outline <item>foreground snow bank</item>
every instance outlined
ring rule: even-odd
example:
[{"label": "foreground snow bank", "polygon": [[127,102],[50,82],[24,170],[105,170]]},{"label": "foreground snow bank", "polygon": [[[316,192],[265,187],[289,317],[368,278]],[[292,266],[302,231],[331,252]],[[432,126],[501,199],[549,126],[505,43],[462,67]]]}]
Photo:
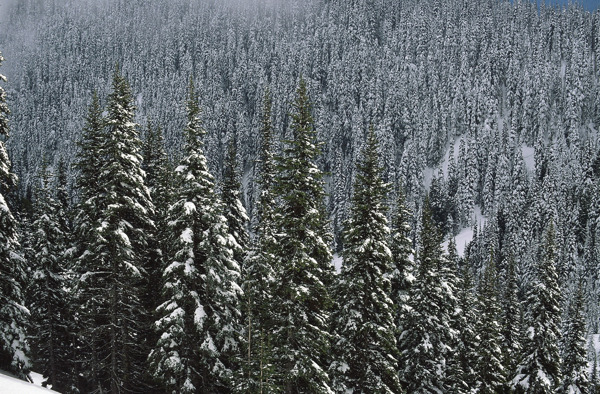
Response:
[{"label": "foreground snow bank", "polygon": [[56,393],[56,392],[33,384],[7,375],[2,371],[0,371],[0,394],[29,394]]}]

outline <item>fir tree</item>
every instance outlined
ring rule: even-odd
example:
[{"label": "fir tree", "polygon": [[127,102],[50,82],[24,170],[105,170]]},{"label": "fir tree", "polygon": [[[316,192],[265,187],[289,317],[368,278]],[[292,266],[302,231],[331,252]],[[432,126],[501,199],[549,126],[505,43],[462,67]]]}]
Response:
[{"label": "fir tree", "polygon": [[139,386],[145,359],[142,334],[145,312],[140,298],[146,277],[148,235],[153,229],[151,218],[153,210],[141,167],[140,142],[134,121],[134,109],[129,85],[117,67],[113,78],[112,91],[109,97],[104,131],[98,130],[98,105],[93,103],[87,125],[91,129],[86,136],[97,136],[96,143],[82,150],[81,177],[91,176],[91,167],[85,167],[85,163],[95,163],[99,165],[93,174],[93,180],[79,180],[83,185],[81,215],[82,236],[86,237],[80,244],[84,248],[78,264],[81,275],[79,290],[82,320],[84,327],[84,342],[90,347],[91,365],[91,387],[100,390],[129,390]]},{"label": "fir tree", "polygon": [[528,293],[528,308],[527,321],[530,325],[527,330],[524,346],[524,352],[519,363],[516,376],[512,381],[515,390],[530,393],[551,393],[557,388],[561,381],[560,358],[558,347],[560,319],[560,292],[557,282],[557,276],[555,268],[555,261],[556,257],[553,224],[550,224],[547,230],[542,254],[538,260],[536,268],[536,275]]},{"label": "fir tree", "polygon": [[277,268],[273,304],[278,306],[272,313],[273,325],[273,346],[276,384],[286,393],[298,393],[303,392],[322,393],[331,392],[329,377],[327,373],[329,340],[328,326],[331,301],[328,285],[332,282],[333,270],[330,246],[331,237],[323,208],[323,175],[315,163],[320,151],[316,138],[305,82],[301,78],[293,105],[292,121],[293,139],[288,142],[279,161],[275,192],[280,202],[275,214],[275,232],[277,236],[277,248],[274,252]]},{"label": "fir tree", "polygon": [[410,289],[415,279],[415,268],[412,259],[414,252],[410,235],[411,230],[410,225],[412,215],[407,208],[403,191],[399,190],[397,194],[396,209],[392,224],[393,224],[393,231],[390,240],[390,248],[394,268],[391,278],[391,297],[395,307],[395,323],[398,329],[397,340],[399,340],[399,336],[403,322],[404,316],[408,309],[408,304]]},{"label": "fir tree", "polygon": [[587,351],[585,318],[583,314],[584,310],[584,304],[583,283],[580,281],[570,303],[563,337],[564,346],[561,371],[562,369],[563,380],[560,392],[567,393],[585,393],[589,391],[588,363]]},{"label": "fir tree", "polygon": [[[29,350],[26,340],[25,329],[29,314],[24,305],[22,287],[25,276],[22,257],[18,253],[19,247],[17,229],[17,223],[7,204],[5,197],[10,190],[16,185],[16,176],[10,172],[11,164],[4,141],[9,136],[8,117],[10,112],[6,103],[6,93],[0,85],[0,268],[0,369],[12,372],[21,377],[25,375],[30,365],[27,354]],[[5,82],[6,78],[0,73],[0,81]],[[0,66],[4,59],[0,53]]]},{"label": "fir tree", "polygon": [[476,328],[479,338],[479,344],[477,350],[477,360],[475,366],[477,374],[477,392],[484,393],[497,393],[505,382],[505,376],[506,372],[502,364],[502,354],[501,345],[502,341],[500,321],[500,309],[497,297],[497,288],[496,269],[494,261],[493,253],[490,253],[490,258],[486,267],[479,285],[478,296],[478,323]]},{"label": "fir tree", "polygon": [[[503,365],[507,375],[515,371],[522,349],[521,339],[522,339],[521,331],[522,323],[520,319],[522,315],[521,304],[518,298],[518,289],[516,271],[516,265],[514,257],[510,256],[505,273],[503,286],[501,326],[502,337]],[[508,391],[508,386],[504,388]]]},{"label": "fir tree", "polygon": [[400,340],[401,359],[403,368],[400,372],[400,376],[407,391],[412,393],[443,392],[448,391],[448,385],[445,366],[452,344],[455,340],[456,333],[451,326],[451,312],[448,304],[455,304],[455,295],[452,288],[444,281],[443,270],[445,265],[440,243],[440,234],[433,223],[429,206],[427,199],[423,208],[421,234],[421,245],[417,257],[418,265],[416,278],[409,295],[410,312],[407,314]]},{"label": "fir tree", "polygon": [[[467,393],[471,389],[475,389],[477,382],[477,374],[476,369],[478,354],[479,337],[476,328],[478,324],[479,317],[476,310],[477,301],[474,293],[473,276],[471,270],[465,265],[461,268],[460,275],[459,285],[457,289],[457,311],[453,318],[453,327],[458,333],[456,348],[453,356],[448,366],[449,372],[449,383],[451,386],[451,392],[460,393]],[[453,253],[450,244],[448,252]]]},{"label": "fir tree", "polygon": [[155,207],[157,227],[158,233],[163,228],[166,222],[165,218],[170,204],[170,199],[172,192],[172,176],[170,162],[165,150],[163,134],[162,128],[149,122],[145,134],[145,139],[142,152],[143,159],[142,168],[146,174],[146,184]]},{"label": "fir tree", "polygon": [[273,389],[271,376],[273,371],[271,340],[271,304],[273,297],[272,292],[275,282],[274,251],[276,247],[274,224],[274,215],[275,201],[273,193],[273,183],[275,175],[275,166],[273,154],[273,130],[271,116],[271,100],[270,93],[266,89],[263,101],[261,129],[261,144],[259,156],[257,162],[258,172],[259,196],[255,213],[256,218],[253,245],[247,254],[243,270],[245,305],[246,333],[245,333],[247,352],[243,370],[243,376],[239,387],[240,391],[249,392],[268,392]]},{"label": "fir tree", "polygon": [[592,365],[590,378],[589,385],[589,394],[596,394],[600,392],[600,388],[598,376],[598,368],[597,355],[595,350],[593,347],[593,341],[592,343],[592,347],[591,351],[592,355]]},{"label": "fir tree", "polygon": [[67,247],[67,231],[59,216],[61,209],[58,201],[51,194],[51,174],[44,163],[40,176],[40,184],[35,194],[32,241],[33,257],[31,263],[33,274],[28,294],[30,298],[29,308],[32,313],[32,351],[35,356],[36,368],[47,378],[43,385],[50,384],[54,390],[66,391],[70,389],[72,382],[71,341],[69,324],[71,319],[68,286],[66,275],[65,254]]},{"label": "fir tree", "polygon": [[239,179],[238,170],[236,141],[233,138],[228,145],[228,152],[224,166],[223,182],[221,194],[221,198],[223,202],[224,212],[230,234],[236,241],[239,246],[234,252],[234,258],[239,265],[242,266],[249,243],[249,238],[247,230],[247,224],[249,219],[240,198],[240,191],[241,185]]},{"label": "fir tree", "polygon": [[[149,353],[158,340],[154,327],[155,317],[155,312],[161,301],[162,274],[164,270],[164,261],[169,245],[168,239],[167,212],[172,192],[172,174],[167,155],[164,148],[162,130],[159,126],[153,127],[149,121],[146,131],[142,151],[143,160],[142,167],[146,175],[146,183],[150,196],[155,207],[153,219],[155,225],[147,250],[148,262],[146,267],[147,275],[147,280],[143,297],[144,308],[148,312],[144,323],[145,353]],[[148,381],[153,380],[151,377]]]},{"label": "fir tree", "polygon": [[358,165],[352,200],[351,215],[344,228],[344,262],[336,290],[336,300],[338,308],[332,316],[336,338],[334,358],[331,369],[335,389],[339,392],[398,393],[402,391],[397,374],[397,356],[395,313],[394,304],[390,296],[394,267],[388,240],[390,231],[385,214],[387,209],[385,205],[387,186],[381,178],[382,170],[378,162],[376,133],[371,126],[361,160]]},{"label": "fir tree", "polygon": [[[102,115],[103,110],[98,95],[94,90],[85,120],[85,124],[81,139],[78,143],[79,150],[77,156],[77,160],[75,167],[78,171],[76,183],[79,194],[80,205],[78,210],[80,214],[90,214],[94,210],[84,208],[86,204],[91,203],[90,199],[98,195],[99,191],[98,178],[98,171],[102,163],[102,157],[100,153],[100,149],[104,140],[104,119]],[[92,222],[94,218],[78,218],[78,224],[82,225],[87,222]],[[79,228],[78,233],[83,233]]]},{"label": "fir tree", "polygon": [[[96,258],[99,253],[93,249],[88,249],[98,238],[97,222],[100,212],[96,208],[96,198],[100,192],[97,176],[97,172],[101,162],[101,155],[100,151],[104,137],[104,120],[102,116],[102,108],[96,93],[94,91],[85,121],[82,138],[78,143],[79,149],[75,166],[78,171],[76,182],[79,198],[75,211],[74,225],[74,260],[73,275],[75,280],[74,293],[76,307],[70,322],[79,334],[81,350],[75,359],[75,364],[84,372],[81,387],[84,391],[100,389],[101,363],[101,342],[96,337],[96,326],[106,322],[106,311],[103,317],[100,313],[103,299],[96,296],[102,291],[103,282],[99,276],[88,274],[88,270],[96,265]],[[98,313],[93,320],[94,312]]]},{"label": "fir tree", "polygon": [[73,221],[68,185],[66,164],[64,158],[61,156],[58,161],[55,184],[56,188],[56,201],[58,205],[58,219],[61,227],[65,232],[64,236],[66,245],[71,245],[72,237],[72,219]]},{"label": "fir tree", "polygon": [[226,220],[221,213],[221,203],[214,189],[214,180],[208,169],[204,154],[202,137],[205,133],[199,119],[200,107],[191,81],[187,103],[188,120],[186,128],[185,156],[176,170],[177,178],[175,201],[169,210],[168,224],[171,234],[172,253],[168,257],[163,276],[162,302],[157,309],[158,319],[155,324],[160,338],[149,356],[152,373],[167,391],[185,393],[227,391],[232,384],[235,356],[240,351],[239,302],[241,291],[238,285],[240,269],[233,257],[233,249],[237,246],[234,239],[228,235]]}]

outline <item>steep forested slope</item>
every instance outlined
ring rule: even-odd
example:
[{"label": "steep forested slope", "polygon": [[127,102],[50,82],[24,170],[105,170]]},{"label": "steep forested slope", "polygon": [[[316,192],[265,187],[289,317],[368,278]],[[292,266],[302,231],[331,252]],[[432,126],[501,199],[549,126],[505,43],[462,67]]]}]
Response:
[{"label": "steep forested slope", "polygon": [[[552,260],[561,296],[555,302],[564,312],[583,309],[589,334],[599,332],[600,260],[600,134],[600,15],[575,6],[561,9],[534,5],[526,1],[415,0],[309,0],[293,2],[266,0],[210,0],[134,1],[23,0],[5,9],[0,39],[10,116],[11,136],[7,144],[24,202],[32,198],[45,157],[51,168],[65,160],[71,197],[76,201],[81,191],[74,186],[77,171],[73,168],[93,91],[104,101],[111,89],[110,78],[117,63],[130,84],[137,123],[145,127],[148,122],[163,129],[166,150],[175,164],[183,157],[186,85],[194,78],[205,131],[204,150],[209,169],[220,182],[228,141],[236,141],[241,170],[242,199],[254,224],[261,166],[255,163],[261,146],[262,104],[266,89],[270,91],[275,154],[281,151],[285,140],[294,137],[291,112],[295,90],[301,77],[306,81],[317,138],[325,144],[316,164],[325,175],[326,207],[332,225],[336,251],[343,249],[342,229],[350,214],[356,164],[370,124],[376,132],[383,181],[393,184],[386,198],[392,207],[400,190],[405,192],[413,245],[417,250],[424,242],[421,235],[425,194],[430,206],[427,215],[441,231],[442,240],[469,234],[470,245],[456,244],[479,287],[489,266],[498,272],[497,290],[521,302],[541,296],[533,290],[542,283],[540,261]],[[580,286],[584,295],[581,308],[572,307]],[[447,243],[451,259],[459,260],[452,242]],[[548,251],[549,226],[552,230],[552,257]],[[468,285],[459,302],[470,302]],[[502,329],[514,333],[522,328],[510,326]],[[527,367],[519,365],[525,377]]]}]

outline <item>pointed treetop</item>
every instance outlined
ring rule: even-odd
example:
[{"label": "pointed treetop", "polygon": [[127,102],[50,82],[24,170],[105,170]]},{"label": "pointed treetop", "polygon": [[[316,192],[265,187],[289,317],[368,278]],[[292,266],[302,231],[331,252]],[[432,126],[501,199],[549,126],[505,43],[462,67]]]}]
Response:
[{"label": "pointed treetop", "polygon": [[196,92],[192,78],[190,78],[190,83],[188,89],[188,94],[186,103],[187,113],[187,124],[185,129],[187,136],[188,145],[195,150],[202,149],[203,145],[201,138],[205,134],[200,117],[201,110],[198,101],[198,96]]},{"label": "pointed treetop", "polygon": [[313,132],[314,130],[312,114],[312,105],[308,96],[306,84],[305,80],[301,76],[300,79],[293,105],[294,111],[291,115],[293,122],[294,137],[295,139],[299,137],[297,134],[300,130],[308,132]]}]

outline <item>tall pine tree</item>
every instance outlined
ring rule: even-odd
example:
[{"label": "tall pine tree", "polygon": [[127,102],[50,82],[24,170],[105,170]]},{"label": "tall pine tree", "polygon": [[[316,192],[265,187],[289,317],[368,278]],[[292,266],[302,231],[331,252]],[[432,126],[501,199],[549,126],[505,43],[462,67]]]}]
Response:
[{"label": "tall pine tree", "polygon": [[35,357],[37,370],[43,374],[48,384],[58,391],[66,391],[70,389],[73,381],[71,353],[70,317],[70,294],[66,277],[65,254],[67,247],[67,229],[59,216],[61,208],[58,202],[52,194],[51,174],[44,163],[40,176],[40,183],[35,193],[32,249],[34,253],[31,263],[33,274],[28,293],[30,299],[29,308],[32,314],[32,328],[31,332],[32,350]]},{"label": "tall pine tree", "polygon": [[[140,385],[144,370],[145,355],[143,332],[145,313],[141,300],[142,290],[145,286],[149,234],[154,226],[150,218],[154,209],[144,182],[144,174],[141,168],[140,142],[134,118],[134,109],[129,84],[117,68],[113,77],[112,90],[108,100],[107,116],[104,122],[98,123],[98,105],[93,103],[86,126],[93,130],[86,135],[97,135],[96,143],[83,151],[84,158],[80,160],[80,169],[86,162],[98,164],[93,179],[81,180],[79,184],[85,184],[83,192],[81,221],[86,239],[81,244],[83,248],[79,263],[81,277],[79,286],[81,309],[81,318],[84,325],[84,341],[90,348],[92,373],[90,385],[95,389],[116,392],[120,390],[132,390]],[[81,170],[81,177],[88,176],[90,172]],[[107,128],[103,131],[96,127],[102,124]],[[86,196],[84,192],[92,192]]]},{"label": "tall pine tree", "polygon": [[338,308],[332,315],[336,342],[333,346],[335,359],[331,367],[335,390],[342,393],[349,391],[357,393],[398,393],[402,391],[397,373],[398,353],[396,342],[396,331],[394,303],[390,296],[392,288],[391,280],[394,270],[393,258],[388,243],[390,230],[388,226],[385,203],[388,185],[383,182],[381,175],[382,170],[378,162],[377,143],[375,132],[371,126],[368,134],[361,160],[358,164],[351,209],[351,216],[344,227],[344,262],[335,293]]},{"label": "tall pine tree", "polygon": [[456,334],[451,324],[451,311],[448,305],[456,303],[455,294],[444,278],[445,264],[440,242],[440,235],[432,220],[432,216],[428,201],[426,199],[422,212],[421,243],[417,258],[418,265],[416,278],[409,295],[410,312],[407,314],[400,340],[402,368],[400,376],[407,391],[413,393],[445,392],[449,390],[445,366],[455,340]]},{"label": "tall pine tree", "polygon": [[587,351],[587,340],[586,323],[584,314],[584,302],[583,281],[580,280],[576,290],[570,302],[563,337],[564,346],[561,369],[562,369],[563,381],[560,391],[564,393],[585,393],[589,391],[590,381],[588,374],[589,365]]},{"label": "tall pine tree", "polygon": [[207,392],[225,392],[232,386],[233,372],[236,367],[236,357],[240,350],[240,305],[241,290],[238,283],[241,270],[233,257],[233,249],[239,247],[228,233],[226,219],[221,213],[221,203],[215,191],[214,180],[208,170],[202,139],[205,133],[200,123],[198,99],[191,81],[187,103],[188,120],[186,128],[185,156],[176,170],[177,177],[174,203],[169,209],[169,221],[171,250],[163,276],[162,303],[157,309],[158,319],[155,324],[160,338],[149,357],[152,372],[166,391],[184,393]]},{"label": "tall pine tree", "polygon": [[[149,353],[158,340],[157,332],[154,328],[155,312],[161,301],[162,274],[164,270],[165,258],[169,247],[168,234],[168,217],[167,213],[172,195],[172,169],[164,147],[162,131],[161,126],[154,126],[148,122],[142,149],[143,162],[142,167],[146,175],[146,183],[155,209],[152,219],[155,225],[148,245],[147,280],[143,297],[143,304],[146,311],[146,320],[144,324],[145,352]],[[154,379],[150,376],[148,383]]]},{"label": "tall pine tree", "polygon": [[239,180],[237,154],[236,140],[232,139],[229,143],[226,160],[224,164],[223,179],[221,194],[221,198],[223,203],[224,215],[227,220],[229,232],[236,242],[239,247],[234,250],[234,257],[238,265],[242,266],[246,255],[249,242],[249,237],[247,229],[247,224],[249,220],[248,216],[240,198],[241,190],[241,185]]},{"label": "tall pine tree", "polygon": [[404,194],[402,190],[398,190],[397,197],[395,214],[392,222],[393,228],[390,240],[390,247],[394,269],[391,278],[391,298],[395,305],[395,323],[398,329],[397,340],[399,340],[399,336],[405,315],[408,310],[408,304],[410,289],[415,279],[415,269],[413,260],[414,254],[410,237],[410,230],[411,214],[407,208]]},{"label": "tall pine tree", "polygon": [[104,322],[107,318],[99,313],[93,319],[94,311],[100,312],[103,299],[96,296],[102,291],[101,278],[95,275],[90,275],[88,270],[96,265],[95,261],[98,254],[97,250],[87,248],[98,239],[97,226],[97,220],[100,212],[95,208],[96,198],[100,192],[97,174],[101,161],[100,149],[103,142],[104,124],[100,102],[96,92],[94,92],[87,113],[81,139],[78,143],[79,150],[75,167],[78,171],[76,181],[79,200],[75,210],[74,226],[74,262],[73,266],[75,309],[70,322],[79,334],[79,345],[81,349],[75,360],[75,365],[81,368],[83,377],[80,387],[84,391],[88,391],[102,388],[99,382],[101,374],[101,341],[96,340],[96,326]]},{"label": "tall pine tree", "polygon": [[[5,197],[10,190],[16,185],[16,176],[10,171],[11,163],[5,145],[5,139],[9,137],[8,116],[10,112],[6,103],[6,93],[0,85],[0,369],[10,371],[20,376],[24,376],[30,366],[27,354],[29,350],[26,340],[25,328],[29,315],[24,306],[22,287],[25,276],[22,257],[18,253],[19,247],[17,229],[17,223],[7,204]],[[6,78],[0,73],[0,81],[5,82]],[[0,53],[0,66],[4,59]]]},{"label": "tall pine tree", "polygon": [[558,343],[560,336],[560,294],[555,266],[556,256],[553,223],[548,226],[546,234],[544,247],[536,265],[535,277],[529,291],[527,300],[528,304],[527,321],[530,325],[527,329],[521,360],[518,366],[516,375],[512,382],[514,389],[518,392],[537,393],[552,393],[557,388],[561,381],[560,358]]},{"label": "tall pine tree", "polygon": [[[477,302],[474,291],[473,280],[473,276],[470,268],[464,263],[460,271],[460,276],[459,285],[457,289],[457,310],[453,317],[453,327],[459,332],[452,359],[448,365],[449,371],[449,383],[451,388],[450,392],[461,393],[468,393],[477,386],[477,374],[476,370],[478,355],[478,347],[480,338],[476,330],[479,318],[476,308]],[[454,242],[449,243],[449,251],[452,255],[455,247]]]},{"label": "tall pine tree", "polygon": [[[502,305],[501,327],[502,339],[501,347],[503,354],[503,365],[506,372],[506,377],[511,378],[510,374],[515,371],[522,351],[522,337],[521,333],[523,312],[518,296],[518,289],[515,257],[511,255],[506,266],[504,277],[503,290],[501,303]],[[510,385],[507,381],[505,384],[505,391],[508,391]]]},{"label": "tall pine tree", "polygon": [[291,125],[293,133],[278,161],[278,175],[276,181],[275,193],[280,203],[275,214],[275,230],[277,238],[277,247],[274,251],[277,268],[273,302],[277,307],[272,313],[273,325],[273,350],[276,369],[274,378],[281,391],[288,393],[298,393],[302,392],[323,393],[331,392],[330,379],[327,373],[330,336],[328,331],[329,311],[331,304],[329,289],[333,276],[332,255],[330,249],[331,238],[324,210],[323,175],[315,163],[320,151],[317,141],[305,82],[301,79],[294,99]]},{"label": "tall pine tree", "polygon": [[493,253],[490,253],[490,258],[479,284],[478,297],[478,322],[476,329],[479,336],[479,345],[477,349],[477,355],[476,368],[478,381],[477,384],[477,391],[481,393],[497,393],[505,382],[505,371],[502,362],[502,354],[501,345],[502,341],[500,321],[500,309],[497,294],[497,276]]},{"label": "tall pine tree", "polygon": [[273,296],[272,292],[275,284],[275,260],[274,251],[276,247],[274,224],[274,217],[275,199],[273,193],[273,185],[275,174],[275,165],[273,153],[273,133],[271,109],[272,104],[269,90],[265,90],[263,101],[261,131],[261,146],[257,162],[258,174],[259,194],[255,216],[254,238],[244,264],[243,275],[245,330],[246,349],[244,367],[242,371],[243,377],[240,381],[239,390],[246,392],[269,392],[273,389],[271,376],[273,372],[273,364],[271,342],[271,322],[270,318]]}]

